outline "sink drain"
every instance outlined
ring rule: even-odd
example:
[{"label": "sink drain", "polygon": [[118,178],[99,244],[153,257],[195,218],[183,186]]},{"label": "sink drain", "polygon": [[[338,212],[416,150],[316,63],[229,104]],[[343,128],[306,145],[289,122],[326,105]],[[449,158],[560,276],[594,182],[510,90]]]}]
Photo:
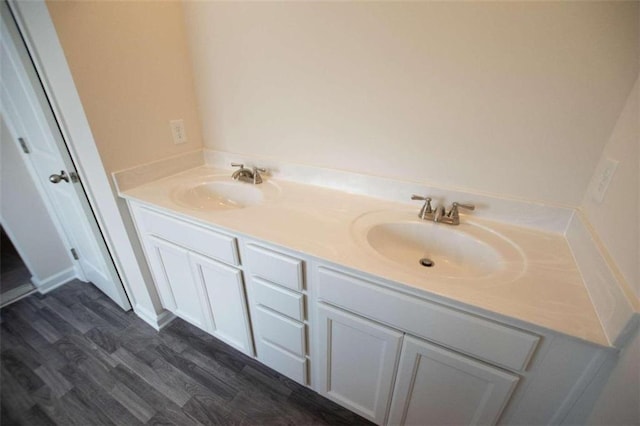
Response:
[{"label": "sink drain", "polygon": [[430,267],[434,266],[434,261],[428,258],[423,258],[419,260],[419,262],[420,264],[425,267]]}]

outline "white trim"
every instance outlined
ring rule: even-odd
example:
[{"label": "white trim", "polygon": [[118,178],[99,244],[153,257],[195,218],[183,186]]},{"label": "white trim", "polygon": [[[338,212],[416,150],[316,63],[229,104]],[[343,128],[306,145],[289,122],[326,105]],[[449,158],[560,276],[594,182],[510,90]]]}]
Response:
[{"label": "white trim", "polygon": [[173,320],[177,318],[177,316],[170,312],[165,310],[157,316],[158,331],[169,325]]},{"label": "white trim", "polygon": [[133,305],[144,305],[145,309],[160,313],[162,309],[149,275],[144,273],[139,264],[144,258],[141,248],[132,246],[131,237],[135,235],[124,201],[118,202],[115,191],[104,169],[86,116],[45,2],[41,0],[27,2],[10,0],[9,4],[16,18],[18,25],[34,61],[36,69],[42,81],[54,113],[82,180],[90,204],[95,212],[97,221],[121,278],[125,289]]},{"label": "white trim", "polygon": [[114,183],[118,192],[122,192],[141,185],[194,168],[199,167],[204,165],[204,155],[202,150],[196,150],[148,163],[112,173]]},{"label": "white trim", "polygon": [[34,286],[31,282],[26,282],[28,283],[23,284],[0,295],[0,308],[1,308],[28,296],[36,292],[36,288]]},{"label": "white trim", "polygon": [[623,288],[626,284],[621,274],[617,272],[615,264],[607,261],[606,250],[582,212],[578,210],[572,218],[566,234],[567,241],[590,298],[608,341],[611,345],[618,346],[622,340],[623,333],[628,327],[633,318],[635,312],[632,302],[627,297]]},{"label": "white trim", "polygon": [[144,321],[159,332],[162,329],[172,322],[177,317],[172,313],[166,310],[157,315],[150,312],[144,307],[140,305],[134,306],[134,311],[138,317]]},{"label": "white trim", "polygon": [[73,267],[67,269],[41,280],[40,280],[32,276],[32,281],[39,293],[44,294],[48,293],[53,290],[65,284],[74,279],[79,279],[76,269]]},{"label": "white trim", "polygon": [[[423,182],[414,182],[341,170],[284,162],[277,158],[253,156],[209,149],[203,149],[206,165],[216,168],[229,169],[231,163],[239,163],[264,167],[269,171],[268,175],[275,178],[323,187],[402,203],[411,204],[411,194],[427,194],[432,197],[434,206],[440,204],[446,205],[454,201],[470,202],[476,205],[476,210],[470,216],[489,219],[524,227],[555,233],[564,234],[574,211],[573,207],[527,200],[497,194],[485,193],[452,187],[435,187]],[[418,208],[419,204],[413,204]]]}]

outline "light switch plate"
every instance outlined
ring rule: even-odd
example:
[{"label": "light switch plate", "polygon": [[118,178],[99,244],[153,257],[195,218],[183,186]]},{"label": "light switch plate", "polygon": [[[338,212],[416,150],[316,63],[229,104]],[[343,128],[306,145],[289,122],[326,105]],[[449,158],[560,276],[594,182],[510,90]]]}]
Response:
[{"label": "light switch plate", "polygon": [[169,121],[174,143],[175,144],[182,144],[187,142],[187,138],[183,119],[179,119],[177,120],[173,120]]},{"label": "light switch plate", "polygon": [[594,184],[592,188],[592,197],[597,203],[601,203],[603,201],[605,194],[618,166],[619,162],[609,158],[604,158],[598,168],[598,171],[595,177]]}]

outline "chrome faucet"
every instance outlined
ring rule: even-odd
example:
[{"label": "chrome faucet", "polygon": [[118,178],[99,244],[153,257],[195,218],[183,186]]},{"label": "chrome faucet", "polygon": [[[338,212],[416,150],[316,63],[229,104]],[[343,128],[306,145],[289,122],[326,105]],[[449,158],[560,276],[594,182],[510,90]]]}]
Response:
[{"label": "chrome faucet", "polygon": [[233,180],[238,180],[254,184],[259,184],[263,182],[262,177],[260,173],[265,173],[268,171],[263,168],[253,167],[252,169],[246,168],[245,169],[244,164],[231,163],[231,167],[240,167],[231,176]]},{"label": "chrome faucet", "polygon": [[440,205],[434,211],[433,221],[437,223],[439,223],[443,222],[442,218],[447,216],[446,215],[446,210],[444,206]]},{"label": "chrome faucet", "polygon": [[431,204],[432,198],[424,196],[412,195],[411,199],[423,201],[425,202],[421,208],[418,217],[423,220],[431,220],[437,223],[443,223],[451,225],[460,225],[459,209],[462,208],[469,210],[474,210],[476,206],[469,204],[463,204],[456,202],[453,203],[451,209],[447,212],[445,207],[441,205],[434,209]]}]

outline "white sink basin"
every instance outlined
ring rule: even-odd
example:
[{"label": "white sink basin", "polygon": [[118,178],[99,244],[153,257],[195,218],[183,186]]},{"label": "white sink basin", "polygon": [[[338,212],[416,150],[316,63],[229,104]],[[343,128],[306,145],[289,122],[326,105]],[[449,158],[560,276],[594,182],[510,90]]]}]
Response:
[{"label": "white sink basin", "polygon": [[381,211],[368,213],[358,218],[352,225],[352,234],[357,243],[384,260],[409,272],[447,279],[458,279],[515,278],[523,272],[525,267],[524,258],[520,250],[514,243],[498,233],[484,226],[466,221],[457,226],[436,223],[418,219],[416,212],[401,212]]},{"label": "white sink basin", "polygon": [[281,190],[274,183],[267,181],[257,185],[232,180],[229,176],[215,176],[207,177],[195,183],[191,183],[178,186],[171,193],[171,199],[177,204],[187,208],[204,211],[226,210],[244,208],[260,204],[266,200],[277,198]]}]

